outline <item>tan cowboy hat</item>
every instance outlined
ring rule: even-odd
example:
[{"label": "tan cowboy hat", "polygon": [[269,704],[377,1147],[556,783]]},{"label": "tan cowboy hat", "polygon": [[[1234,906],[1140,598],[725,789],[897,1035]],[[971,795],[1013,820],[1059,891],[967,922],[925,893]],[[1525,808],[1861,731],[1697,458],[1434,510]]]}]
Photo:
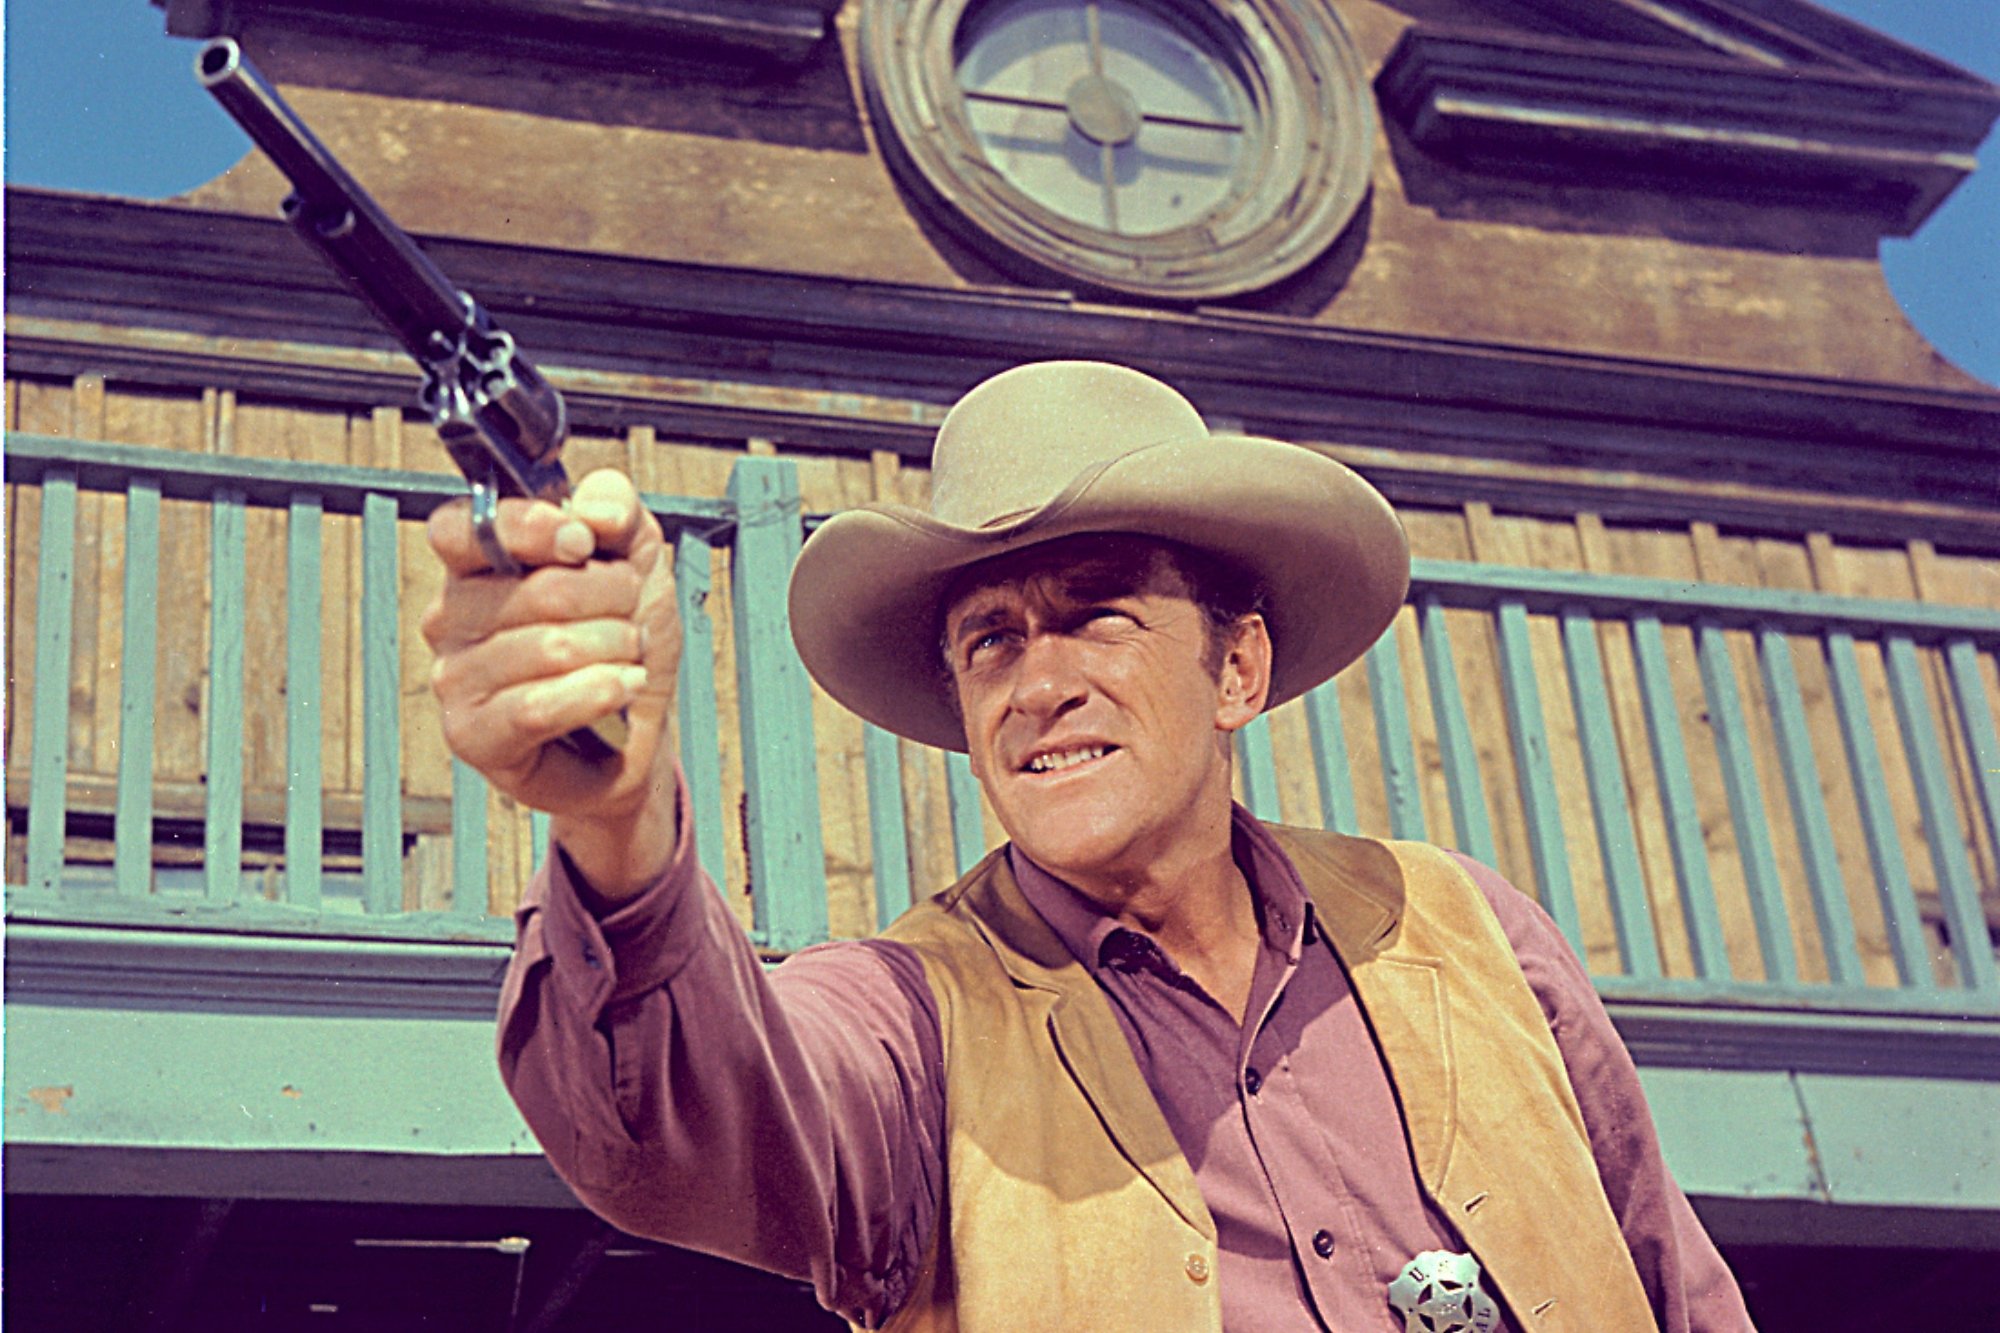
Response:
[{"label": "tan cowboy hat", "polygon": [[904,737],[947,749],[965,750],[964,732],[948,697],[940,642],[945,592],[966,566],[1029,546],[1082,533],[1122,533],[1170,540],[1211,553],[1258,580],[1275,652],[1269,707],[1300,696],[1360,656],[1392,621],[1408,589],[1409,555],[1402,527],[1380,493],[1344,465],[1305,448],[1262,437],[1211,433],[1191,404],[1174,389],[1137,371],[1107,363],[1064,361],[1017,366],[974,387],[949,411],[934,445],[930,511],[897,504],[874,504],[836,514],[811,534],[794,566],[788,599],[794,640],[809,672],[832,697],[863,718]]}]

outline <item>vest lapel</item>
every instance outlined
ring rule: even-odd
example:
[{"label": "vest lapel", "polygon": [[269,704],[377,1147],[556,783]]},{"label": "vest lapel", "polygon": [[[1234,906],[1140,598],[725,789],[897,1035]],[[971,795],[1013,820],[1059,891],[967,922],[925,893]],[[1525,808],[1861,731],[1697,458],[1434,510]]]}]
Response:
[{"label": "vest lapel", "polygon": [[1455,1134],[1457,1084],[1438,959],[1383,956],[1351,969],[1356,994],[1390,1068],[1392,1084],[1396,1085],[1417,1172],[1427,1190],[1435,1196],[1442,1186]]},{"label": "vest lapel", "polygon": [[1216,1235],[1213,1219],[1202,1200],[1196,1179],[1139,1068],[1116,1017],[1094,979],[1027,902],[1009,868],[1003,850],[971,874],[967,894],[978,901],[973,920],[996,939],[996,952],[1016,984],[1049,995],[1048,1027],[1065,1070],[1087,1098],[1123,1154],[1185,1221],[1211,1241]]},{"label": "vest lapel", "polygon": [[1457,1082],[1440,960],[1408,949],[1401,930],[1406,894],[1402,868],[1386,846],[1360,839],[1300,838],[1287,829],[1265,825],[1296,866],[1312,898],[1320,923],[1344,965],[1396,1089],[1419,1178],[1433,1194],[1442,1183],[1455,1137]]}]

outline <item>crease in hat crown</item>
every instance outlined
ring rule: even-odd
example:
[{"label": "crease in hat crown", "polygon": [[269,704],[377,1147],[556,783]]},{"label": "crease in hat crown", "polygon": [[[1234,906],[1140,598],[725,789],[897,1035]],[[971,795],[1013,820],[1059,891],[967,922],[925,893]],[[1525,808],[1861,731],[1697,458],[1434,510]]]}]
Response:
[{"label": "crease in hat crown", "polygon": [[1174,389],[1137,371],[1103,362],[1041,362],[1004,371],[974,388],[945,416],[933,450],[930,516],[940,523],[966,529],[993,529],[1038,512],[1085,471],[1151,445],[1207,438],[1209,431],[1196,409]]}]

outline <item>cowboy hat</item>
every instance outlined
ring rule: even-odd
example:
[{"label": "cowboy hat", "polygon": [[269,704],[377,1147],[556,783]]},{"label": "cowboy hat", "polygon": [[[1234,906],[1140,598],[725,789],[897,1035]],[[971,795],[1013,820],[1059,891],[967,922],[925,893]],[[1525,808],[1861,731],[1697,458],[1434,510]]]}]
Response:
[{"label": "cowboy hat", "polygon": [[1135,370],[1099,362],[1058,361],[1017,366],[974,387],[948,412],[933,448],[930,509],[881,502],[833,515],[812,534],[794,565],[788,596],[793,637],[808,671],[832,697],[863,718],[901,736],[946,749],[965,750],[963,729],[949,697],[940,644],[944,597],[958,574],[977,562],[1082,532],[1131,534],[1184,543],[1243,571],[1260,586],[1275,653],[1268,708],[1302,695],[1360,656],[1391,622],[1408,589],[1409,557],[1403,529],[1381,494],[1346,466],[1305,448],[1256,436],[1212,433],[1182,394]]}]

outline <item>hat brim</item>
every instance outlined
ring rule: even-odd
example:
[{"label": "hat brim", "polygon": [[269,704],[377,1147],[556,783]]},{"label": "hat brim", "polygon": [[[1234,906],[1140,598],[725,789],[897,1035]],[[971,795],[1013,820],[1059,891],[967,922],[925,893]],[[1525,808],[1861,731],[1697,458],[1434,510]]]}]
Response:
[{"label": "hat brim", "polygon": [[942,600],[959,573],[973,564],[1038,544],[1082,533],[1123,533],[1172,541],[1211,553],[1251,574],[1262,585],[1274,653],[1270,708],[1303,694],[1361,656],[1393,619],[1408,590],[1409,558],[1406,537],[1392,509],[1374,488],[1342,464],[1302,447],[1256,436],[1222,434],[1141,448],[1083,473],[1045,506],[997,525],[970,530],[946,524],[911,506],[879,504],[842,512],[823,523],[807,541],[793,569],[788,600],[794,641],[809,672],[833,698],[866,720],[904,737],[948,750],[966,750],[963,729],[949,700],[940,643]]}]

